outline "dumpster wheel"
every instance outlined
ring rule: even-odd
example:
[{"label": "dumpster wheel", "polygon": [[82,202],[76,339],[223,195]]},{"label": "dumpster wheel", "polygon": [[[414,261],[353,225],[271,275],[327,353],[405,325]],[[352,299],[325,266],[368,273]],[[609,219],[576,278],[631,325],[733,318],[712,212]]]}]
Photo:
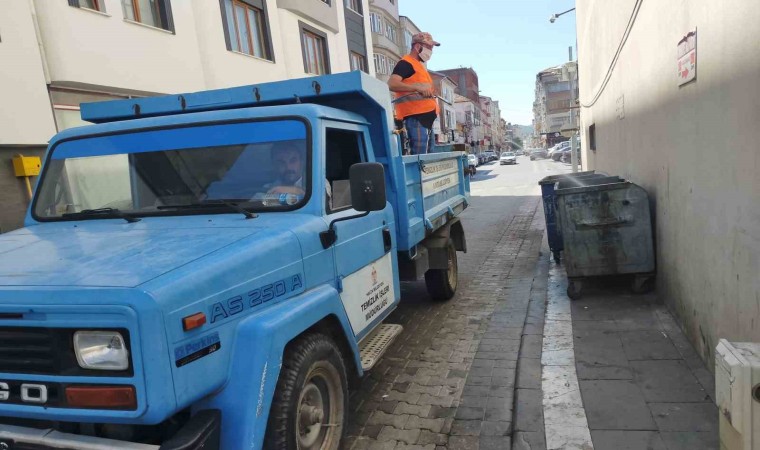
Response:
[{"label": "dumpster wheel", "polygon": [[581,298],[582,294],[582,280],[575,280],[571,279],[568,283],[567,292],[568,297],[572,300],[577,300]]},{"label": "dumpster wheel", "polygon": [[653,274],[638,274],[634,276],[633,281],[631,285],[631,291],[636,294],[644,294],[650,292],[654,289],[654,282],[655,278]]}]

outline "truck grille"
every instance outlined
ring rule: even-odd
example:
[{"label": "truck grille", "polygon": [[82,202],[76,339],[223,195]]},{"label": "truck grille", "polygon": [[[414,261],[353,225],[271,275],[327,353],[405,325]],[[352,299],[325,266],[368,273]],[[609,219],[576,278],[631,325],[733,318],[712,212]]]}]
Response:
[{"label": "truck grille", "polygon": [[53,331],[44,328],[0,327],[0,372],[7,373],[52,374],[58,373],[57,360],[57,344]]}]

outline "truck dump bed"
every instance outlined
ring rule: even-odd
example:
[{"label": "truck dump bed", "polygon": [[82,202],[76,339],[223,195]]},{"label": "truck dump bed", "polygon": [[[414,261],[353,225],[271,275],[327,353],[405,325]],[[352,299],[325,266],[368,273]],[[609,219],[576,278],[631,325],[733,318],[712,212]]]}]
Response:
[{"label": "truck dump bed", "polygon": [[466,156],[463,152],[438,153],[418,156],[401,156],[399,140],[393,129],[393,114],[390,95],[386,84],[360,71],[354,72],[183,94],[83,104],[81,108],[81,119],[95,123],[105,123],[143,118],[200,112],[303,103],[311,103],[335,108],[361,115],[368,121],[375,161],[385,165],[388,199],[396,213],[398,251],[410,250],[427,236],[466,209],[469,198],[469,178],[463,174],[467,165]]}]

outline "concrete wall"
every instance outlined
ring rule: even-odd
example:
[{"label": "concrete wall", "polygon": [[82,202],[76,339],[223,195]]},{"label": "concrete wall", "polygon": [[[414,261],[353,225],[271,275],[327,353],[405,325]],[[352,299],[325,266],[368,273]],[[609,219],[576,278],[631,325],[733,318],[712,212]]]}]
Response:
[{"label": "concrete wall", "polygon": [[[194,25],[193,3],[186,1],[172,2],[172,11],[175,27],[175,33],[124,20],[120,0],[105,0],[105,14],[70,6],[64,1],[34,0],[50,75],[52,82],[64,81],[152,92],[170,93],[200,90],[205,86],[204,74],[198,49],[199,38]],[[221,26],[215,34],[223,37]],[[215,4],[218,16],[219,2],[208,2]],[[220,51],[227,51],[223,45]]]},{"label": "concrete wall", "polygon": [[[760,7],[754,2],[706,2],[699,0],[684,0],[676,2],[644,2],[629,38],[605,91],[594,106],[581,109],[584,167],[617,173],[643,186],[649,192],[655,214],[658,275],[658,292],[683,323],[685,330],[709,364],[719,337],[739,341],[760,341],[760,159],[757,130],[760,123],[760,58],[756,55],[760,44]],[[601,84],[627,23],[636,0],[577,0],[577,10],[581,103],[589,103]],[[677,80],[677,43],[689,32],[697,29],[697,81],[679,87]],[[593,123],[596,129],[596,151],[589,151],[588,127]]]},{"label": "concrete wall", "polygon": [[[55,126],[43,68],[43,61],[37,41],[32,15],[33,11],[28,1],[3,2],[0,17],[0,105],[0,145],[44,145],[55,130]],[[2,166],[7,163],[3,159]]]}]

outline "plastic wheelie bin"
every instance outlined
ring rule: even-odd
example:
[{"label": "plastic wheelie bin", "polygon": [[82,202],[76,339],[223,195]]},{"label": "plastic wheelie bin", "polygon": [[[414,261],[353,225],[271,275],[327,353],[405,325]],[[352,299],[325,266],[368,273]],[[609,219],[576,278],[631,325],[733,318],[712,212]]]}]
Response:
[{"label": "plastic wheelie bin", "polygon": [[567,294],[572,299],[580,298],[582,291],[582,279],[586,277],[623,274],[635,274],[632,290],[639,293],[645,292],[653,287],[655,261],[649,201],[646,191],[636,184],[612,176],[584,180],[585,185],[580,186],[570,181],[561,181],[556,184],[555,190],[558,220],[563,242],[564,254],[564,263],[569,280]]},{"label": "plastic wheelie bin", "polygon": [[581,172],[548,176],[538,182],[541,187],[547,234],[547,238],[550,249],[556,262],[560,263],[560,253],[562,250],[562,239],[560,231],[557,225],[555,194],[555,184],[561,180],[580,179],[590,177],[603,177],[608,175],[601,173],[596,173],[594,170]]}]

